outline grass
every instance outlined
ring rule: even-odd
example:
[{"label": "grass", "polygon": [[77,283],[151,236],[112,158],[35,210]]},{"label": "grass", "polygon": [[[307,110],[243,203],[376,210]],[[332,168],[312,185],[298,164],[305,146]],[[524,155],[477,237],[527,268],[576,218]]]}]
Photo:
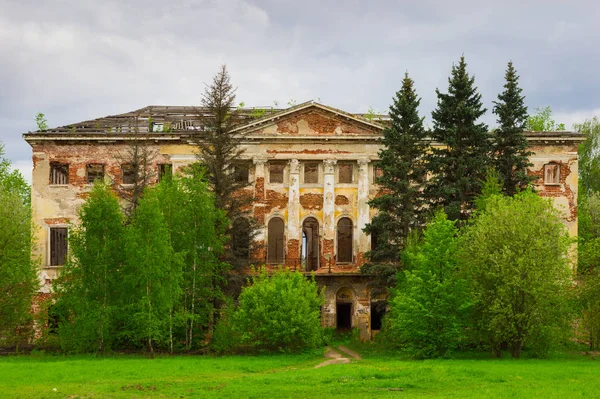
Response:
[{"label": "grass", "polygon": [[579,354],[561,354],[547,360],[477,359],[410,361],[377,355],[347,364],[330,365],[319,369],[312,368],[323,360],[319,353],[300,355],[244,356],[209,357],[191,356],[160,357],[151,360],[143,357],[118,355],[114,357],[97,358],[92,356],[25,356],[0,358],[0,398],[229,398],[293,398],[316,397],[320,399],[337,397],[350,398],[390,397],[505,398],[557,398],[600,397],[600,362]]}]

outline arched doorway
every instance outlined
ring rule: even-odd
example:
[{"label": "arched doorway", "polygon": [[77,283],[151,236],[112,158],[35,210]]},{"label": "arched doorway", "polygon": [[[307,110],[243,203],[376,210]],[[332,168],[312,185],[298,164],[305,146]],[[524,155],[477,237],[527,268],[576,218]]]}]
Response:
[{"label": "arched doorway", "polygon": [[270,220],[268,224],[268,234],[267,236],[268,240],[267,251],[267,263],[272,264],[282,264],[284,261],[284,223],[282,219],[278,217],[275,217]]},{"label": "arched doorway", "polygon": [[317,220],[313,217],[309,217],[304,220],[302,227],[302,263],[306,271],[313,271],[319,269],[319,225]]},{"label": "arched doorway", "polygon": [[337,330],[350,330],[352,327],[352,316],[353,298],[353,294],[351,289],[347,287],[343,287],[338,290],[336,297],[336,326]]}]

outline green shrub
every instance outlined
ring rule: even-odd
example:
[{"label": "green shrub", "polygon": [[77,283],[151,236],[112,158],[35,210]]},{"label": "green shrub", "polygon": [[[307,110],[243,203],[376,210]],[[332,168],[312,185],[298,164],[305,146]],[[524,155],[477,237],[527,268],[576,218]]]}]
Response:
[{"label": "green shrub", "polygon": [[270,276],[263,268],[258,275],[252,279],[252,284],[244,288],[239,298],[239,306],[233,316],[234,331],[240,334],[240,348],[253,351],[268,352],[296,352],[322,345],[323,339],[320,317],[320,308],[324,302],[324,298],[313,279],[308,279],[300,273],[287,270],[279,270]]}]

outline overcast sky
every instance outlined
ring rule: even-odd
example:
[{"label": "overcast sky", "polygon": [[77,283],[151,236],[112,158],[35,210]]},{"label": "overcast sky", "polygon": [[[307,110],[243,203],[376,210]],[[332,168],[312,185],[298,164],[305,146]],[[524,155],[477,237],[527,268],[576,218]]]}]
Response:
[{"label": "overcast sky", "polygon": [[[292,99],[299,103],[313,99],[350,112],[364,112],[370,107],[385,112],[406,71],[410,72],[422,101],[421,113],[429,118],[436,103],[435,88],[446,91],[450,69],[463,53],[488,110],[502,88],[506,63],[511,59],[517,68],[529,108],[551,105],[556,120],[570,128],[573,122],[600,114],[600,51],[600,1],[444,1],[212,0],[133,0],[0,0],[0,139],[5,145],[6,156],[30,179],[31,149],[20,134],[35,129],[35,114],[44,112],[51,127],[133,110],[148,105],[198,105],[205,82],[209,82],[221,64],[226,63],[238,92],[237,98],[248,106],[285,105]],[[496,118],[489,111],[484,121],[493,126]]]}]

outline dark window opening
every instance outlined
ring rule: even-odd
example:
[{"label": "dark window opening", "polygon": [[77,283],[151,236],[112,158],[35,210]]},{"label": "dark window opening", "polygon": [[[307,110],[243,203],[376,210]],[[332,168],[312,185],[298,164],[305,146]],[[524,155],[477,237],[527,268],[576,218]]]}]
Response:
[{"label": "dark window opening", "polygon": [[123,184],[134,184],[136,179],[136,175],[134,166],[130,164],[124,164],[126,165],[122,165],[122,180]]},{"label": "dark window opening", "polygon": [[544,165],[544,184],[560,184],[560,165],[555,163],[552,163]]},{"label": "dark window opening", "polygon": [[336,326],[338,330],[350,330],[352,327],[352,317],[351,313],[352,309],[352,303],[336,303]]},{"label": "dark window opening", "polygon": [[319,267],[319,225],[317,219],[310,217],[304,220],[302,228],[303,237],[302,244],[302,261],[306,271],[316,271]]},{"label": "dark window opening", "polygon": [[379,243],[379,233],[377,232],[378,231],[374,229],[370,232],[371,240],[371,247],[370,245],[371,251],[376,251]]},{"label": "dark window opening", "polygon": [[165,177],[172,177],[172,165],[170,164],[159,164],[158,167],[158,182],[162,181]]},{"label": "dark window opening", "polygon": [[383,170],[378,162],[374,166],[374,179],[376,183],[377,181],[377,179],[381,178],[383,175]]},{"label": "dark window opening", "polygon": [[340,163],[338,167],[338,182],[342,184],[348,184],[353,183],[353,164],[347,163]]},{"label": "dark window opening", "polygon": [[377,331],[382,329],[382,324],[383,318],[386,312],[387,306],[387,301],[381,300],[379,301],[371,302],[371,330]]},{"label": "dark window opening", "polygon": [[304,183],[309,184],[314,183],[318,183],[318,164],[316,163],[306,163],[308,164],[304,164]]},{"label": "dark window opening", "polygon": [[284,177],[284,175],[285,163],[279,162],[272,162],[274,163],[269,163],[269,182],[272,183],[283,183]]},{"label": "dark window opening", "polygon": [[250,252],[250,224],[247,218],[239,217],[232,222],[232,243],[231,241],[232,251],[234,256],[239,259],[248,259]]},{"label": "dark window opening", "polygon": [[86,169],[87,183],[94,183],[95,180],[103,180],[104,178],[104,165],[100,164],[87,164]]},{"label": "dark window opening", "polygon": [[64,265],[66,259],[68,247],[67,234],[68,236],[68,228],[50,228],[50,266],[60,266]]},{"label": "dark window opening", "polygon": [[284,259],[284,223],[282,219],[278,218],[274,218],[269,221],[268,226],[268,235],[267,258],[267,263],[274,264],[279,264],[283,263]]},{"label": "dark window opening", "polygon": [[249,164],[247,163],[238,163],[234,165],[234,178],[235,182],[248,183],[249,179]]},{"label": "dark window opening", "polygon": [[68,184],[69,182],[69,164],[55,163],[50,163],[50,184],[57,184],[55,185]]},{"label": "dark window opening", "polygon": [[338,221],[337,230],[337,262],[344,263],[349,263],[353,261],[353,225],[352,221],[348,218],[342,218]]}]

